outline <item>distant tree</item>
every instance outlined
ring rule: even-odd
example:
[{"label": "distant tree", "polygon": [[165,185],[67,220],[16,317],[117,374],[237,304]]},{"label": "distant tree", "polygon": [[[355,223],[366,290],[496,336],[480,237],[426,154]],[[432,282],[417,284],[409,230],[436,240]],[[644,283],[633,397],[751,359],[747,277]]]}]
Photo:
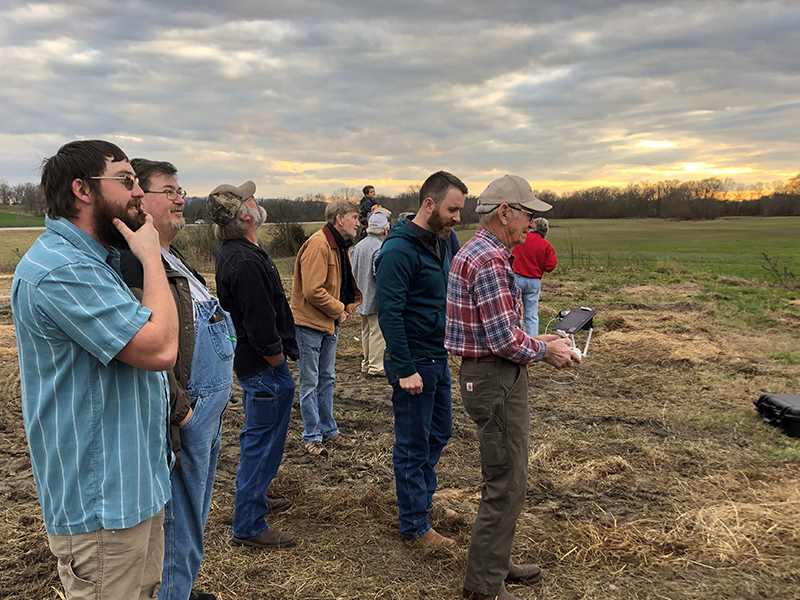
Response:
[{"label": "distant tree", "polygon": [[46,209],[46,205],[44,197],[38,185],[31,183],[23,183],[13,187],[13,194],[15,198],[15,203],[22,204],[27,212],[35,216],[44,216]]},{"label": "distant tree", "polygon": [[328,198],[331,202],[342,199],[358,203],[363,196],[360,189],[353,187],[343,187],[334,191]]},{"label": "distant tree", "polygon": [[210,222],[206,208],[206,199],[204,198],[191,197],[186,199],[183,214],[187,223],[194,223],[201,220],[207,223]]},{"label": "distant tree", "polygon": [[775,192],[786,194],[800,194],[800,172],[799,174],[790,179],[788,183],[779,187],[776,187]]},{"label": "distant tree", "polygon": [[8,205],[12,203],[14,197],[12,188],[8,182],[4,179],[0,179],[0,205]]},{"label": "distant tree", "polygon": [[295,255],[308,237],[303,227],[298,223],[300,215],[298,208],[300,203],[287,199],[269,201],[267,210],[269,219],[273,224],[273,233],[269,245],[271,251],[277,255],[288,256]]}]

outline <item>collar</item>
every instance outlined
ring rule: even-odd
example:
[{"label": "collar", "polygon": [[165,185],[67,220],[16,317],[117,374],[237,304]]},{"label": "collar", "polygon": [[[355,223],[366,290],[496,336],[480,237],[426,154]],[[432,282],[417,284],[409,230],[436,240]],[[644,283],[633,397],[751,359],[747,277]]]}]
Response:
[{"label": "collar", "polygon": [[[234,243],[240,246],[245,249],[252,250],[258,253],[261,253],[269,256],[266,250],[258,244],[253,244],[251,241],[244,238],[237,238],[233,239],[226,240],[221,244],[225,244]],[[180,257],[185,263],[186,261],[184,257],[181,254]],[[173,248],[171,245],[170,250],[171,252]],[[174,251],[173,254],[177,254]]]},{"label": "collar", "polygon": [[409,230],[424,242],[431,246],[436,245],[438,239],[441,239],[432,232],[414,223],[410,216],[405,218],[405,223]]},{"label": "collar", "polygon": [[512,254],[496,235],[487,229],[480,227],[476,232],[475,237],[478,237],[482,239],[489,245],[494,247],[499,250],[501,250],[507,260],[513,261]]},{"label": "collar", "polygon": [[335,227],[327,223],[326,226],[332,234],[334,244],[341,250],[346,250],[352,246],[353,244],[352,240],[345,240]]},{"label": "collar", "polygon": [[96,240],[87,233],[65,218],[59,218],[53,219],[49,217],[45,217],[45,225],[47,230],[64,238],[80,250],[96,256],[101,261],[106,262],[110,255],[112,260],[119,257],[119,251],[112,247],[107,250]]}]

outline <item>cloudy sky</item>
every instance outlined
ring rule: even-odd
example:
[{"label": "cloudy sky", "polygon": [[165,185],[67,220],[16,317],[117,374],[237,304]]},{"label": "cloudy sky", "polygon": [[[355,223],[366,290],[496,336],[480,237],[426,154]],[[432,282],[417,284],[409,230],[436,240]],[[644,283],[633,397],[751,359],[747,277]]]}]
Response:
[{"label": "cloudy sky", "polygon": [[27,3],[5,0],[0,6],[0,177],[12,183],[38,180],[38,163],[62,144],[81,137],[114,140],[130,156],[172,161],[190,195],[206,195],[215,185],[254,179],[261,197],[292,197],[373,183],[380,193],[395,194],[441,168],[459,175],[475,194],[504,173],[521,174],[537,189],[568,190],[603,184],[728,176],[743,184],[790,179],[800,168],[800,1],[565,0],[549,3],[526,0],[412,0],[401,2],[366,0],[229,0]]}]

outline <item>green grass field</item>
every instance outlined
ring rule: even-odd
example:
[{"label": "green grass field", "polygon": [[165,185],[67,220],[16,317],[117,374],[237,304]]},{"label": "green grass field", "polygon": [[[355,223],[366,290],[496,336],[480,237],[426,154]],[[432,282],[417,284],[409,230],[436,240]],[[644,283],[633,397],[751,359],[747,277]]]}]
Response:
[{"label": "green grass field", "polygon": [[44,217],[34,217],[29,215],[12,212],[0,211],[0,227],[44,227]]},{"label": "green grass field", "polygon": [[[603,267],[606,271],[651,271],[655,273],[663,271],[712,277],[723,275],[763,281],[772,281],[764,268],[764,253],[800,277],[800,218],[793,217],[723,219],[700,222],[679,222],[660,220],[593,220],[583,219],[551,221],[548,239],[555,248],[559,264],[557,271]],[[474,226],[457,232],[462,245],[474,234]]]}]

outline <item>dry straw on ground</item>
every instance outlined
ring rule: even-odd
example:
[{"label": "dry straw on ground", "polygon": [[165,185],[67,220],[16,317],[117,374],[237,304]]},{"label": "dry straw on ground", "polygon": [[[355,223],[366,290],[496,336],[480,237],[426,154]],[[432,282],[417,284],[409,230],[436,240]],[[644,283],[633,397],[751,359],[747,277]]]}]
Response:
[{"label": "dry straw on ground", "polygon": [[[610,302],[603,308],[589,356],[565,386],[552,383],[553,371],[544,365],[529,366],[531,430],[527,501],[517,529],[513,560],[539,563],[545,570],[545,581],[531,588],[510,587],[515,596],[540,600],[736,600],[797,598],[800,581],[800,445],[761,424],[751,404],[763,389],[800,392],[800,367],[769,359],[770,347],[796,348],[791,316],[777,315],[773,330],[709,327],[709,307],[688,297],[694,290],[680,285],[607,290],[608,297],[624,294],[631,302]],[[244,421],[240,403],[231,404],[225,416],[221,453],[206,539],[206,557],[196,586],[224,600],[446,599],[459,597],[472,523],[479,505],[480,469],[474,426],[462,409],[456,384],[453,401],[453,436],[440,461],[434,527],[457,540],[455,549],[424,550],[402,540],[397,525],[391,452],[393,437],[391,404],[387,382],[360,376],[359,325],[354,321],[342,327],[337,365],[335,412],[342,432],[359,440],[355,449],[332,451],[329,459],[313,460],[302,450],[300,416],[294,408],[283,464],[269,493],[293,499],[294,509],[270,520],[270,525],[296,534],[301,542],[294,548],[271,553],[230,546],[233,494],[238,456],[238,430]],[[0,526],[8,544],[0,557],[0,586],[6,599],[58,599],[60,586],[41,522],[22,430],[13,338],[0,329],[0,347],[6,360],[0,365],[0,430]],[[547,301],[560,305],[571,305],[584,289],[581,283],[552,281]],[[458,510],[459,519],[443,519],[444,506]],[[4,328],[11,327],[10,314],[0,308]],[[452,377],[457,382],[459,361],[452,359]]]}]

